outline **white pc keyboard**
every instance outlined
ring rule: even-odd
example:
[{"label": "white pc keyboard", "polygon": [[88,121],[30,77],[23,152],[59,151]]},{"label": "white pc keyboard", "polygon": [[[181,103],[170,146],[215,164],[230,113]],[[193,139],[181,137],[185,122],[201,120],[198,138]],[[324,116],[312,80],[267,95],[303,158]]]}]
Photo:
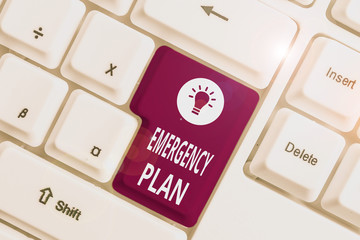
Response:
[{"label": "white pc keyboard", "polygon": [[305,239],[350,240],[360,239],[360,104],[360,0],[42,0],[0,0],[0,239],[8,240],[37,239],[85,240],[139,239],[174,240],[301,240]]}]

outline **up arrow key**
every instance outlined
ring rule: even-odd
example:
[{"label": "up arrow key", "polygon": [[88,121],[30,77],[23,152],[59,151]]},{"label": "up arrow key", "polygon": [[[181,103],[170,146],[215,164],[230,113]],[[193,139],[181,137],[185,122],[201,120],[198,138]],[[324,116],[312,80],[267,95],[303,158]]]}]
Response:
[{"label": "up arrow key", "polygon": [[43,193],[42,194],[39,200],[39,202],[45,205],[46,205],[46,204],[50,197],[53,197],[52,191],[51,191],[50,187],[46,188],[45,188],[39,191]]},{"label": "up arrow key", "polygon": [[210,16],[210,14],[212,14],[226,21],[230,20],[226,17],[214,11],[213,10],[214,7],[212,6],[201,6],[208,16]]}]

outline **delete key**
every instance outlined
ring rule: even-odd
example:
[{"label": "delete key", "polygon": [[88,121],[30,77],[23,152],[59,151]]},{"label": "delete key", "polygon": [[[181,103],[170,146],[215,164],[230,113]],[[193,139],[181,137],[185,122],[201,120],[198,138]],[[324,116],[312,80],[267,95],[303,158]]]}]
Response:
[{"label": "delete key", "polygon": [[258,94],[253,90],[193,60],[167,47],[162,47],[157,50],[136,92],[130,105],[131,110],[143,120],[136,137],[113,182],[113,186],[116,191],[157,212],[187,227],[195,225],[199,216],[214,188],[258,102]]}]

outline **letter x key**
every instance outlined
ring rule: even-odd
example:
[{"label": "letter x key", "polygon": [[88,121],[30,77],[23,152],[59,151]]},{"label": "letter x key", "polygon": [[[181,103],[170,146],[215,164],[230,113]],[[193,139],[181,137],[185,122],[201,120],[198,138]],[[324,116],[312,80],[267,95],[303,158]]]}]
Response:
[{"label": "letter x key", "polygon": [[110,73],[111,76],[113,76],[113,70],[114,70],[118,67],[115,65],[114,67],[112,63],[110,63],[110,69],[109,69],[104,73],[106,74]]}]

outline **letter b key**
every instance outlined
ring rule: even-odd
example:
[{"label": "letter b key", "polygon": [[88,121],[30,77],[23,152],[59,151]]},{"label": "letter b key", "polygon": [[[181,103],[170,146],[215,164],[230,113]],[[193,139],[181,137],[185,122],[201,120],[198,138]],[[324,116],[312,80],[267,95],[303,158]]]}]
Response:
[{"label": "letter b key", "polygon": [[26,117],[29,110],[26,108],[25,108],[19,113],[18,118],[25,118]]}]

